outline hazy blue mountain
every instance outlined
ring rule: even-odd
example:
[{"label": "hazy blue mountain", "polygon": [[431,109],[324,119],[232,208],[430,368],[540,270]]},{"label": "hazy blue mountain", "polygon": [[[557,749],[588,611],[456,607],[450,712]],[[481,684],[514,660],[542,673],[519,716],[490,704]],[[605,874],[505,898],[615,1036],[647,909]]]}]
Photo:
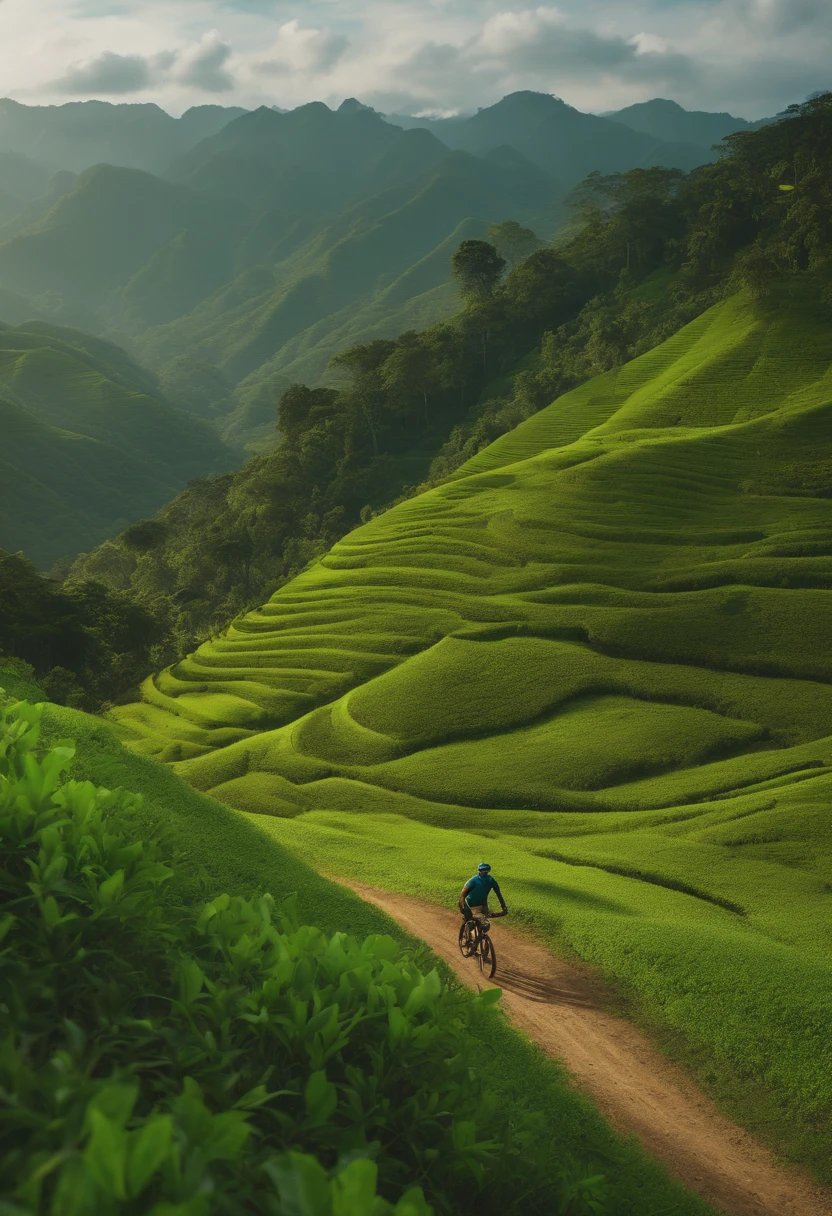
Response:
[{"label": "hazy blue mountain", "polygon": [[417,175],[441,161],[448,149],[426,132],[403,132],[374,111],[359,105],[333,111],[318,101],[284,114],[264,106],[240,117],[190,151],[170,172],[173,179],[204,191],[234,198],[261,209],[298,213],[341,211],[350,203]]},{"label": "hazy blue mountain", "polygon": [[46,191],[52,174],[50,170],[30,157],[20,152],[0,151],[0,189],[8,192],[23,200],[31,200],[41,197]]},{"label": "hazy blue mountain", "polygon": [[155,378],[116,345],[80,331],[30,321],[17,327],[0,326],[0,528],[0,547],[13,552],[22,548],[41,568],[117,533],[126,523],[153,512],[194,477],[228,470],[238,464],[239,454],[222,443],[212,426],[172,406],[164,397]]},{"label": "hazy blue mountain", "polygon": [[[392,336],[418,312],[421,325],[446,315],[455,306],[456,294],[450,287],[450,260],[461,225],[471,221],[465,235],[481,235],[496,216],[529,222],[551,207],[556,188],[550,177],[515,153],[508,173],[503,157],[483,158],[448,150],[438,166],[414,179],[354,204],[298,245],[294,252],[274,266],[251,266],[175,323],[154,329],[139,339],[139,349],[151,364],[161,368],[184,352],[217,368],[231,383],[245,381],[236,395],[244,410],[236,414],[231,433],[236,437],[273,425],[275,397],[299,370],[297,360],[322,374],[328,357],[338,348],[332,335],[347,328],[356,342],[365,330],[351,323],[360,315],[367,320],[366,334]],[[443,286],[446,290],[438,296],[429,295]],[[437,310],[429,316],[431,302]]]},{"label": "hazy blue mountain", "polygon": [[0,99],[0,152],[23,153],[53,170],[68,169],[78,172],[102,162],[159,172],[193,146],[245,111],[238,107],[197,106],[176,119],[153,103],[114,104],[101,101],[70,102],[59,106],[27,106],[8,99]]},{"label": "hazy blue mountain", "polygon": [[139,326],[166,321],[182,313],[234,274],[232,247],[248,218],[246,211],[228,201],[206,196],[139,171],[99,164],[80,175],[71,192],[60,199],[42,220],[0,246],[0,286],[36,300],[44,293],[56,294],[98,312],[103,326],[127,312]]},{"label": "hazy blue mountain", "polygon": [[771,120],[765,119],[753,123],[725,112],[713,113],[702,111],[687,111],[675,101],[657,98],[643,103],[637,103],[606,116],[658,140],[693,144],[709,149],[734,131],[755,129]]},{"label": "hazy blue mountain", "polygon": [[494,105],[483,109],[473,116],[443,119],[403,119],[392,115],[389,121],[427,128],[449,146],[482,155],[501,145],[507,145],[550,174],[567,189],[592,171],[615,172],[638,166],[662,165],[689,169],[702,162],[701,148],[675,139],[671,143],[607,117],[582,113],[552,95],[521,90],[509,95]]},{"label": "hazy blue mountain", "polygon": [[[237,441],[258,442],[273,435],[274,401],[292,379],[325,379],[328,360],[340,347],[443,318],[457,305],[450,279],[450,256],[462,235],[481,236],[491,222],[518,219],[546,239],[557,229],[569,188],[595,168],[608,173],[650,163],[692,167],[713,155],[688,138],[701,117],[674,107],[661,136],[609,118],[581,113],[550,95],[520,91],[468,118],[393,122],[351,97],[335,111],[319,101],[288,112],[266,107],[250,112],[213,106],[197,107],[175,120],[155,106],[76,103],[55,108],[0,103],[0,169],[7,164],[5,197],[0,175],[0,320],[17,323],[32,317],[104,333],[131,347],[155,369],[173,400],[216,422]],[[631,110],[659,121],[666,102]],[[58,146],[68,167],[50,179]],[[93,155],[123,162],[82,166]],[[155,174],[126,163],[156,166]],[[18,195],[8,188],[20,179]]]}]

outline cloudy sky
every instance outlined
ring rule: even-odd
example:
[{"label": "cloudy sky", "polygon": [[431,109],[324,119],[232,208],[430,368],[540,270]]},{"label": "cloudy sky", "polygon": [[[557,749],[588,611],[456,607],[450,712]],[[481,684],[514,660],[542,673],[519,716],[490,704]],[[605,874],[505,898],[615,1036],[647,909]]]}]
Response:
[{"label": "cloudy sky", "polygon": [[814,91],[832,87],[832,0],[563,0],[558,5],[489,0],[0,0],[0,91],[25,103],[53,103],[94,97],[114,101],[155,101],[175,114],[194,104],[276,104],[289,108],[316,98],[332,104],[352,95],[387,112],[453,112],[491,103],[520,87],[551,92],[583,110],[603,111],[655,96],[673,97],[689,108],[727,110],[750,119],[770,114]]}]

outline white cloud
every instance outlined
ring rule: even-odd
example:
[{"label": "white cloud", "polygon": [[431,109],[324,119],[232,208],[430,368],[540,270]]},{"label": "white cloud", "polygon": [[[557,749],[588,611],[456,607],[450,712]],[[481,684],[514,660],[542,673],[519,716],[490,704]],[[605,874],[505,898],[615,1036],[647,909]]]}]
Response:
[{"label": "white cloud", "polygon": [[265,59],[254,63],[254,70],[265,75],[280,74],[286,72],[324,73],[330,70],[345,53],[349,45],[349,40],[344,34],[337,34],[328,29],[308,28],[301,27],[299,20],[295,18],[281,26],[276,40]]},{"label": "white cloud", "polygon": [[222,38],[217,30],[211,30],[202,37],[199,42],[182,56],[176,71],[176,78],[183,84],[204,92],[215,93],[232,91],[235,86],[235,79],[226,67],[232,53],[232,46]]},{"label": "white cloud", "polygon": [[175,113],[213,93],[244,106],[275,103],[291,107],[317,98],[335,104],[353,95],[384,110],[470,111],[516,89],[529,88],[554,93],[580,108],[603,111],[662,94],[692,108],[727,109],[751,118],[770,113],[816,89],[832,86],[832,0],[615,0],[353,0],[0,0],[0,41],[4,63],[3,91],[24,102],[47,102],[88,95],[151,98]]},{"label": "white cloud", "polygon": [[120,55],[107,50],[88,59],[70,64],[65,73],[53,82],[58,92],[86,97],[92,96],[130,94],[149,89],[153,79],[150,61],[139,55]]},{"label": "white cloud", "polygon": [[652,33],[642,31],[636,34],[629,40],[631,45],[635,48],[637,54],[647,54],[651,53],[666,54],[671,50],[669,40]]}]

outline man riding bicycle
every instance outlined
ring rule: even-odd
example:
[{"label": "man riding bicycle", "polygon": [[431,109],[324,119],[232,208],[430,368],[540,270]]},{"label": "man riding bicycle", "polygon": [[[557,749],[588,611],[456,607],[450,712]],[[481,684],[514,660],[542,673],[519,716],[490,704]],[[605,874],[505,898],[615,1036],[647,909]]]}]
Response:
[{"label": "man riding bicycle", "polygon": [[497,882],[490,874],[491,865],[487,863],[480,863],[477,872],[464,886],[460,894],[458,903],[461,912],[467,921],[473,917],[479,920],[489,917],[488,904],[488,896],[493,891],[496,895],[500,903],[504,916],[508,910]]}]

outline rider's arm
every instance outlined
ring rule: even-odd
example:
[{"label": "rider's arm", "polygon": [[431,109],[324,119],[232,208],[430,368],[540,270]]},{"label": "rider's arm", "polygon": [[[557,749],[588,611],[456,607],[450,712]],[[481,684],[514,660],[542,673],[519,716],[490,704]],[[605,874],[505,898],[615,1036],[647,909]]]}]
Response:
[{"label": "rider's arm", "polygon": [[507,911],[507,906],[502,896],[498,883],[492,879],[493,887],[492,887],[500,903],[503,912]]},{"label": "rider's arm", "polygon": [[464,910],[464,899],[466,894],[469,889],[471,884],[470,879],[464,886],[460,894],[458,903],[460,910]]}]

